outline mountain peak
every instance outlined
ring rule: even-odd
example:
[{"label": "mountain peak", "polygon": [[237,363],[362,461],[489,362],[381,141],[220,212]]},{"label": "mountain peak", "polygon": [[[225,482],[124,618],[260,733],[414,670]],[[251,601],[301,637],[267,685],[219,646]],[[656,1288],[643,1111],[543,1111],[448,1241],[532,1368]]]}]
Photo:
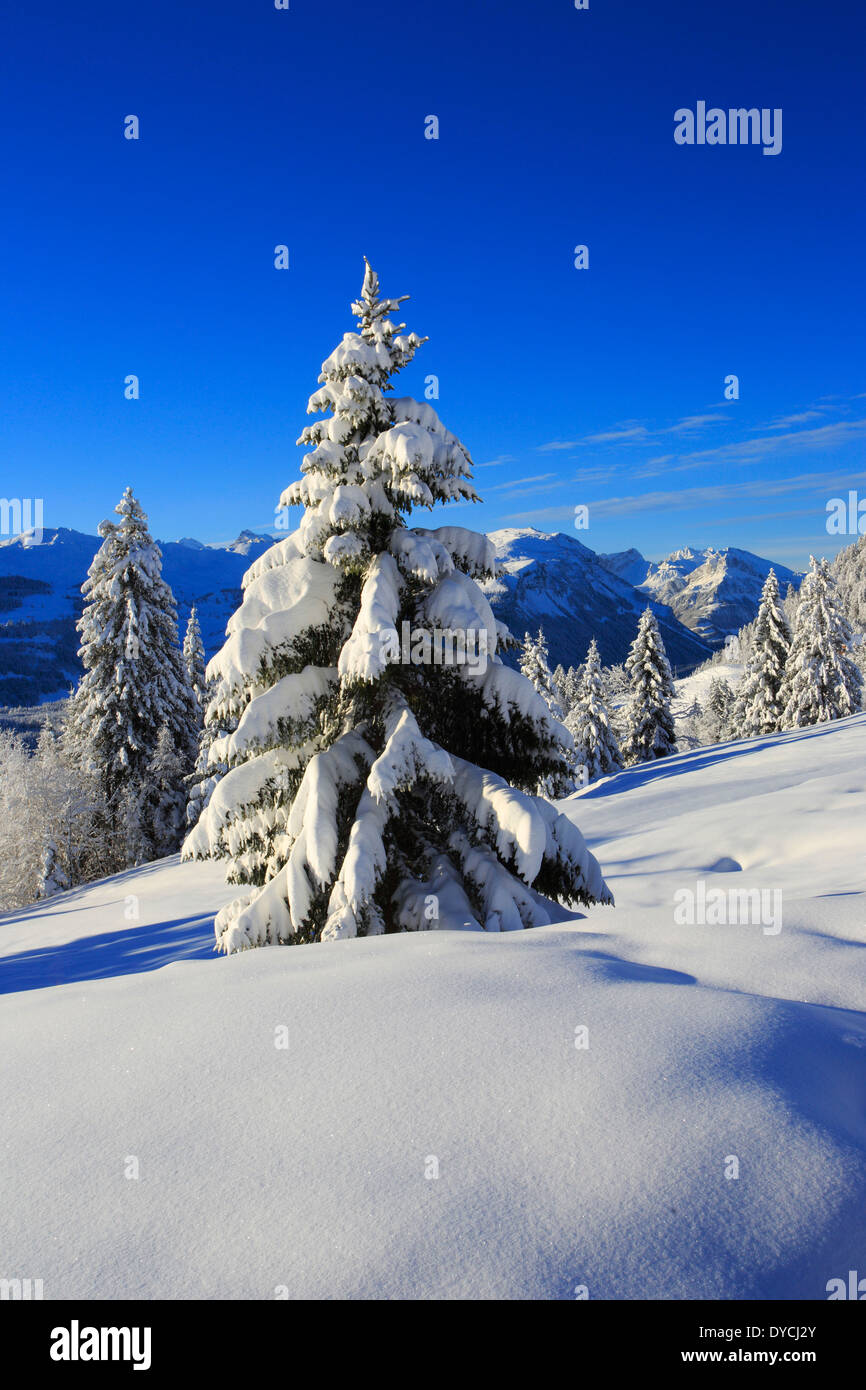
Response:
[{"label": "mountain peak", "polygon": [[220,548],[239,554],[247,555],[256,550],[263,550],[271,547],[275,542],[273,536],[260,534],[245,528],[238,535],[234,541]]}]

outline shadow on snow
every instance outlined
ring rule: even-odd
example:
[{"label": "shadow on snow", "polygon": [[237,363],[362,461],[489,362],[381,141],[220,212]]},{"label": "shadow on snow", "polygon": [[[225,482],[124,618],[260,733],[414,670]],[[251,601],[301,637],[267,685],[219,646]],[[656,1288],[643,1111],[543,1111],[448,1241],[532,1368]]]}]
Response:
[{"label": "shadow on snow", "polygon": [[214,915],[210,914],[140,925],[83,938],[53,946],[26,951],[0,959],[0,995],[151,971],[178,961],[214,959]]}]

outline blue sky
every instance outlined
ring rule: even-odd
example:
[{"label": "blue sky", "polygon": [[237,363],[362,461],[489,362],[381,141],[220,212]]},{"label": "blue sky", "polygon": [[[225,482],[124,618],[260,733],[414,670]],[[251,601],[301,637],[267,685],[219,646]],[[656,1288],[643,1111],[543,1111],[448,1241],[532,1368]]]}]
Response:
[{"label": "blue sky", "polygon": [[[302,452],[294,446],[322,360],[348,328],[366,253],[389,295],[408,293],[406,324],[429,338],[398,390],[423,398],[426,374],[439,376],[438,413],[472,453],[484,506],[455,510],[451,519],[481,529],[528,525],[572,532],[599,552],[637,547],[653,559],[681,545],[740,545],[797,567],[852,540],[826,535],[826,501],[854,489],[866,500],[866,416],[862,58],[866,21],[854,0],[692,3],[541,0],[525,3],[292,0],[288,13],[263,0],[47,4],[6,10],[0,25],[3,186],[0,375],[4,496],[44,497],[46,523],[93,531],[130,481],[160,536],[227,540],[242,527],[269,528],[280,491],[297,473]],[[673,139],[675,109],[707,105],[783,109],[783,150],[772,157],[757,146],[678,146]],[[123,118],[133,112],[142,122],[139,141],[123,139]],[[275,244],[290,246],[290,270],[274,269]],[[141,399],[124,400],[126,374],[140,376]],[[575,506],[589,507],[589,530],[573,532]],[[575,245],[589,246],[589,270],[574,269]],[[727,375],[739,376],[740,399],[723,399]],[[423,138],[427,115],[439,116],[439,140]]]}]

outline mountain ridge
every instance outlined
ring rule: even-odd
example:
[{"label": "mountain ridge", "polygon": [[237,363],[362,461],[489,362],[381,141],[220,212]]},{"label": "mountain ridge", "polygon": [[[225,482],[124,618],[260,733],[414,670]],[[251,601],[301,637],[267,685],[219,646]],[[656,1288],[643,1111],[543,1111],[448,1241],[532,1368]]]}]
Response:
[{"label": "mountain ridge", "polygon": [[783,595],[789,583],[798,588],[803,574],[738,547],[694,548],[686,546],[671,553],[658,562],[648,561],[635,549],[598,556],[603,565],[650,597],[667,605],[679,622],[715,648],[721,646],[728,635],[735,633],[756,615],[764,582],[771,568],[775,571]]},{"label": "mountain ridge", "polygon": [[[687,547],[655,565],[634,549],[600,556],[574,535],[523,528],[502,528],[490,533],[500,564],[500,574],[482,586],[495,612],[518,639],[542,626],[548,638],[551,665],[579,665],[593,636],[606,664],[623,661],[635,634],[639,614],[649,601],[657,616],[672,665],[678,675],[686,675],[721,647],[725,636],[755,616],[761,584],[770,562],[742,551],[701,552]],[[81,587],[101,538],[66,527],[44,528],[41,544],[31,534],[2,539],[0,549],[0,706],[28,706],[65,696],[80,674],[76,620],[82,609]],[[211,657],[223,643],[227,621],[240,603],[243,575],[256,558],[275,543],[275,538],[244,528],[231,542],[206,544],[191,536],[160,542],[164,574],[176,598],[181,639],[191,606],[197,605],[206,653]],[[742,582],[724,587],[728,570],[703,574],[712,556],[732,557],[731,573]],[[792,572],[776,565],[783,586]],[[516,663],[513,650],[505,658]]]}]

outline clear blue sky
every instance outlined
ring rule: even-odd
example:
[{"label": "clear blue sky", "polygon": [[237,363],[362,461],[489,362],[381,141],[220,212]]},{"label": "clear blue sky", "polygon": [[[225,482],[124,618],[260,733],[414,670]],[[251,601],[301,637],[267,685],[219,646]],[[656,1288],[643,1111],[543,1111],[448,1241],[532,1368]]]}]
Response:
[{"label": "clear blue sky", "polygon": [[[451,519],[481,528],[528,525],[570,531],[576,504],[591,509],[584,541],[601,552],[635,546],[654,558],[680,545],[738,545],[797,566],[840,545],[824,529],[827,498],[866,485],[865,469],[863,8],[853,0],[731,0],[727,5],[596,0],[582,13],[571,2],[293,0],[287,13],[266,0],[136,0],[135,4],[47,2],[6,8],[0,26],[3,183],[0,369],[3,495],[45,498],[45,523],[93,531],[130,481],[162,538],[230,539],[241,527],[269,528],[280,491],[296,475],[302,452],[294,447],[322,360],[352,323],[349,311],[368,254],[387,294],[409,293],[407,325],[430,338],[399,386],[422,399],[426,374],[440,377],[439,414],[474,456],[484,507],[455,511]],[[678,146],[673,139],[675,109],[711,105],[783,108],[783,151],[773,157],[752,146]],[[123,139],[123,116],[140,116],[141,140]],[[141,400],[123,399],[126,374],[140,376]],[[291,269],[273,268],[275,244],[290,246]],[[590,269],[573,268],[575,244],[590,246]],[[739,375],[740,400],[723,400],[727,374]],[[428,114],[440,118],[439,141],[423,138]]]}]

